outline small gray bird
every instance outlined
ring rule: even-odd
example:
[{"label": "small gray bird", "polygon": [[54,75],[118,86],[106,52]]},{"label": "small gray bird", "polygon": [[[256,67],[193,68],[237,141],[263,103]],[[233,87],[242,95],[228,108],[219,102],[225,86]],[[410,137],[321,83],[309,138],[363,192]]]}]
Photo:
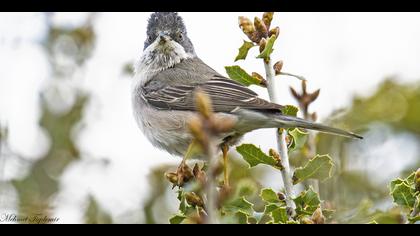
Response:
[{"label": "small gray bird", "polygon": [[361,139],[362,137],[350,132],[307,121],[299,118],[283,115],[280,110],[284,107],[259,98],[256,93],[244,86],[218,73],[197,57],[192,43],[187,34],[186,28],[181,17],[176,13],[167,13],[160,12],[152,14],[148,22],[147,31],[147,38],[145,42],[143,54],[135,67],[135,75],[132,90],[132,102],[135,118],[140,128],[153,145],[175,155],[182,156],[186,153],[192,141],[192,136],[188,129],[187,122],[195,113],[194,91],[198,88],[207,93],[211,99],[216,116],[233,118],[236,122],[234,127],[231,131],[220,136],[220,145],[225,144],[230,146],[236,144],[245,133],[262,128],[285,128],[296,127],[314,130],[332,134]]}]

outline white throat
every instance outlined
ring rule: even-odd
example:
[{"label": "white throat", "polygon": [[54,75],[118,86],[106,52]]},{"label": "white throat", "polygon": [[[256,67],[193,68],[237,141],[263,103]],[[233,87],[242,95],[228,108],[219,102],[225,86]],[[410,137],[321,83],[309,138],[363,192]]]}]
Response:
[{"label": "white throat", "polygon": [[167,42],[161,46],[157,40],[147,47],[140,58],[136,63],[134,67],[135,74],[153,74],[164,70],[170,68],[179,63],[183,60],[194,57],[192,54],[185,52],[184,47],[172,40]]}]

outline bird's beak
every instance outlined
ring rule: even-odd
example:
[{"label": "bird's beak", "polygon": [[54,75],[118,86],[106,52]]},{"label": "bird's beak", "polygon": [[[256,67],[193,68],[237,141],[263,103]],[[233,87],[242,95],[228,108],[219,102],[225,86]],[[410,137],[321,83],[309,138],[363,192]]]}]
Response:
[{"label": "bird's beak", "polygon": [[158,36],[159,40],[159,44],[163,44],[170,40],[170,37],[168,33],[166,32],[159,32]]}]

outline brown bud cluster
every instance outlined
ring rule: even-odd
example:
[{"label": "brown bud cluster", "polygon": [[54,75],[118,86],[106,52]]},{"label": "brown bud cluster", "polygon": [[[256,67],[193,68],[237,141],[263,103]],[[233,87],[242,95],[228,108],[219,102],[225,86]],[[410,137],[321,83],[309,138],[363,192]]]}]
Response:
[{"label": "brown bud cluster", "polygon": [[255,17],[253,23],[249,18],[242,16],[238,17],[238,22],[239,26],[244,33],[251,41],[260,45],[260,52],[264,49],[265,44],[260,44],[261,40],[266,39],[272,35],[276,35],[276,38],[279,34],[279,27],[277,27],[270,29],[272,19],[273,19],[274,12],[265,12],[262,17],[263,18]]}]

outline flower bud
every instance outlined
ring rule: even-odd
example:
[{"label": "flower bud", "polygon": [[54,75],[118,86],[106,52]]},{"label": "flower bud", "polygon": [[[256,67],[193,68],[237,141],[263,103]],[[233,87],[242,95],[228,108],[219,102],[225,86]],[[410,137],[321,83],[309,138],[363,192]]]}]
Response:
[{"label": "flower bud", "polygon": [[268,31],[266,26],[262,20],[260,18],[256,17],[254,19],[254,26],[256,30],[259,41],[260,40],[263,38],[267,38],[268,34]]},{"label": "flower bud", "polygon": [[283,170],[284,168],[281,162],[281,157],[279,153],[273,149],[270,149],[269,151],[269,155],[275,159],[277,163],[276,165],[281,169],[279,170]]},{"label": "flower bud", "polygon": [[178,177],[176,173],[172,172],[168,173],[165,173],[165,178],[169,180],[168,181],[172,183],[173,184],[177,184],[178,182]]},{"label": "flower bud", "polygon": [[259,49],[260,53],[264,50],[267,42],[265,38],[262,38],[259,42]]},{"label": "flower bud", "polygon": [[251,20],[246,17],[240,16],[238,19],[239,23],[239,27],[241,28],[245,35],[246,35],[251,39],[256,30]]},{"label": "flower bud", "polygon": [[279,75],[281,72],[283,65],[283,61],[279,60],[281,61],[276,62],[273,67],[274,71],[275,71],[275,75]]},{"label": "flower bud", "polygon": [[197,141],[201,144],[207,143],[208,137],[207,139],[207,135],[203,131],[203,127],[201,119],[196,116],[194,116],[189,120],[188,125],[189,129],[191,133]]},{"label": "flower bud", "polygon": [[273,35],[275,35],[276,38],[278,38],[280,32],[280,28],[278,27],[274,27],[276,28],[271,29],[268,34],[269,38],[270,37]]},{"label": "flower bud", "polygon": [[209,96],[203,91],[198,89],[195,93],[195,98],[197,109],[206,119],[209,119],[213,112],[211,101]]},{"label": "flower bud", "polygon": [[285,201],[286,199],[286,197],[283,193],[279,192],[277,194],[279,200],[281,201]]},{"label": "flower bud", "polygon": [[262,78],[264,77],[262,76],[256,72],[252,72],[252,77],[256,78],[259,82],[259,84],[265,87],[267,86],[267,83],[266,79]]},{"label": "flower bud", "polygon": [[325,218],[322,213],[322,210],[319,208],[317,208],[314,212],[312,216],[311,215],[311,220],[316,224],[324,224],[325,222]]},{"label": "flower bud", "polygon": [[187,203],[193,206],[198,206],[203,207],[204,205],[204,203],[200,196],[193,192],[188,192],[185,194],[185,198],[187,202]]},{"label": "flower bud", "polygon": [[316,111],[315,113],[314,111],[311,115],[311,120],[313,121],[317,121],[317,117],[318,119],[317,114]]},{"label": "flower bud", "polygon": [[314,224],[314,222],[308,217],[303,217],[301,220],[302,223],[305,224]]},{"label": "flower bud", "polygon": [[232,117],[222,116],[215,116],[213,120],[212,118],[212,125],[213,130],[217,133],[224,133],[232,130],[236,123],[236,119]]},{"label": "flower bud", "polygon": [[274,12],[265,12],[263,13],[263,17],[262,19],[264,23],[268,30],[270,28],[271,22],[273,18]]}]

